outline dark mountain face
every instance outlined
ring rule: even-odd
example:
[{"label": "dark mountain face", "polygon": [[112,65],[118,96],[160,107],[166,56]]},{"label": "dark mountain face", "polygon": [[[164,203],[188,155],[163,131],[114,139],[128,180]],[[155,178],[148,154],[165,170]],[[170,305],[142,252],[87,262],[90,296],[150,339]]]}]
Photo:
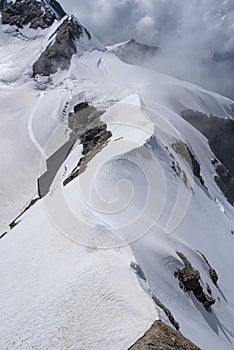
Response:
[{"label": "dark mountain face", "polygon": [[208,139],[210,147],[214,154],[218,158],[213,160],[213,164],[215,168],[217,175],[215,177],[215,181],[226,197],[230,204],[234,206],[234,121],[231,119],[227,119],[216,117],[211,115],[209,116],[203,113],[195,111],[190,110],[186,110],[181,112],[181,116],[198,130]]},{"label": "dark mountain face", "polygon": [[89,40],[91,39],[91,36],[87,29],[81,26],[73,17],[68,17],[70,18],[65,19],[61,26],[59,27],[53,35],[55,37],[53,43],[50,43],[42,53],[38,59],[33,66],[33,76],[39,75],[48,76],[53,73],[57,72],[58,68],[65,70],[69,68],[72,56],[77,53],[77,48],[75,40],[80,38],[80,36],[86,35]]},{"label": "dark mountain face", "polygon": [[2,16],[2,23],[4,24],[15,25],[19,28],[23,28],[24,25],[30,24],[30,28],[36,29],[39,28],[44,29],[50,27],[55,19],[59,20],[65,16],[66,14],[60,5],[56,0],[18,0],[9,2],[6,0],[1,0],[0,5]]},{"label": "dark mountain face", "polygon": [[55,31],[48,40],[48,44],[37,60],[32,64],[33,78],[37,75],[48,76],[57,72],[59,69],[63,71],[69,68],[72,56],[79,52],[78,41],[81,37],[87,45],[88,50],[91,39],[91,35],[88,30],[84,27],[72,16],[68,16],[60,5],[56,0],[0,0],[0,9],[2,16],[2,23],[9,25],[16,26],[20,29],[27,25],[33,29],[45,29],[50,27],[54,22],[63,19]]},{"label": "dark mountain face", "polygon": [[58,2],[55,0],[47,0],[47,2],[52,8],[56,13],[57,15],[57,19],[59,19],[63,18],[66,14],[66,13],[63,9],[59,2]]}]

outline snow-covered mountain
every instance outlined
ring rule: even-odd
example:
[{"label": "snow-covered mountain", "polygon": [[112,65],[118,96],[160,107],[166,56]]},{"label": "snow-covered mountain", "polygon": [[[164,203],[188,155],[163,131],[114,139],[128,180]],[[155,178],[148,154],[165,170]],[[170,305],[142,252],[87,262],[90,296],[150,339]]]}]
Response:
[{"label": "snow-covered mountain", "polygon": [[121,43],[110,46],[107,47],[108,50],[113,53],[117,55],[122,61],[126,63],[131,64],[142,66],[143,65],[145,61],[152,60],[152,58],[159,54],[160,50],[158,47],[147,45],[140,43],[138,43],[135,39],[131,39],[131,40]]},{"label": "snow-covered mountain", "polygon": [[[74,16],[66,15],[56,1],[26,1],[1,1],[0,50],[1,147],[0,166],[0,222],[2,237],[0,241],[1,307],[0,349],[64,349],[68,350],[105,349],[177,349],[232,350],[234,345],[234,281],[231,274],[234,264],[233,252],[234,186],[233,150],[234,138],[234,102],[229,99],[195,85],[123,62],[115,55],[107,50]],[[24,5],[30,12],[25,20]]]}]

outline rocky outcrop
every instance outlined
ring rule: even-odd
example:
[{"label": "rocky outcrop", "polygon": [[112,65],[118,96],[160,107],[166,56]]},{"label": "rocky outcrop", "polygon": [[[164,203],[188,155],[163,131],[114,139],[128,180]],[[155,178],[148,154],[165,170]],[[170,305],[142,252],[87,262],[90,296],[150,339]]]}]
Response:
[{"label": "rocky outcrop", "polygon": [[215,286],[217,286],[218,279],[218,275],[216,271],[210,264],[208,260],[204,254],[197,250],[198,254],[200,254],[206,263],[207,267],[208,265],[209,271],[209,275],[211,279]]},{"label": "rocky outcrop", "polygon": [[7,232],[2,233],[4,234],[0,234],[0,239],[4,238],[7,234]]},{"label": "rocky outcrop", "polygon": [[98,154],[107,143],[109,138],[113,135],[111,132],[107,130],[107,125],[99,119],[103,112],[97,110],[92,106],[90,106],[86,103],[81,103],[74,107],[74,112],[69,114],[69,126],[72,131],[70,137],[72,139],[79,139],[81,144],[83,145],[83,156],[80,160],[76,167],[68,178],[64,182],[64,186],[71,182],[74,179],[84,172],[88,164],[95,155]]},{"label": "rocky outcrop", "polygon": [[[171,145],[174,150],[184,158],[185,158],[191,167],[192,170],[195,177],[200,181],[201,185],[205,187],[207,189],[205,185],[205,183],[201,175],[201,169],[200,165],[193,154],[189,148],[185,143],[180,140],[178,140],[171,144]],[[178,164],[177,164],[174,162],[173,164],[178,173]]]},{"label": "rocky outcrop", "polygon": [[206,309],[209,309],[211,305],[215,304],[215,299],[212,298],[205,293],[200,283],[200,274],[198,270],[194,269],[192,265],[189,261],[181,252],[177,252],[177,254],[181,259],[183,262],[185,266],[183,269],[179,269],[175,274],[175,275],[178,279],[179,280],[180,286],[185,292],[192,291],[197,300],[203,304]]},{"label": "rocky outcrop", "polygon": [[234,177],[234,162],[233,158],[234,140],[234,120],[216,117],[211,115],[209,116],[203,113],[191,110],[186,110],[181,113],[182,117],[192,125],[204,135],[209,141],[210,146],[213,152],[216,156],[222,163],[230,172]]},{"label": "rocky outcrop", "polygon": [[58,19],[61,19],[66,16],[66,12],[63,9],[59,2],[55,0],[47,0],[47,2],[52,8],[56,15],[57,20]]},{"label": "rocky outcrop", "polygon": [[191,110],[186,110],[181,112],[181,116],[198,130],[208,139],[210,147],[217,159],[212,161],[217,174],[218,175],[214,177],[217,184],[226,197],[230,204],[234,206],[234,159],[233,155],[234,143],[234,120],[216,117],[211,115],[209,116],[203,113]]},{"label": "rocky outcrop", "polygon": [[154,296],[153,295],[153,300],[157,306],[163,310],[171,323],[175,328],[177,330],[181,329],[179,324],[175,319],[173,315],[169,309],[163,304],[162,303],[159,299]]},{"label": "rocky outcrop", "polygon": [[22,29],[25,25],[29,24],[30,28],[37,29],[39,28],[44,29],[50,27],[56,19],[59,20],[65,16],[66,14],[60,5],[56,0],[18,0],[12,1],[6,0],[2,0],[0,4],[1,11],[2,15],[2,23],[5,24],[14,25]]},{"label": "rocky outcrop", "polygon": [[234,177],[227,168],[226,168],[221,164],[216,162],[216,164],[214,164],[214,160],[213,163],[215,166],[215,170],[217,175],[214,178],[216,183],[223,193],[227,199],[229,203],[233,206],[234,206]]},{"label": "rocky outcrop", "polygon": [[21,220],[20,221],[21,216],[27,212],[31,207],[35,205],[40,198],[37,197],[37,198],[32,199],[30,202],[18,216],[9,224],[10,231],[11,230],[19,224]]},{"label": "rocky outcrop", "polygon": [[76,40],[82,36],[86,36],[90,41],[91,36],[87,29],[82,26],[71,16],[66,18],[53,35],[54,39],[46,48],[42,53],[38,59],[33,65],[33,76],[39,75],[46,76],[56,73],[58,69],[65,70],[69,68],[71,60],[73,55],[77,53],[77,49]]},{"label": "rocky outcrop", "polygon": [[161,321],[156,321],[149,331],[140,339],[132,346],[131,346],[129,350],[201,350],[189,340],[180,333],[176,331]]}]

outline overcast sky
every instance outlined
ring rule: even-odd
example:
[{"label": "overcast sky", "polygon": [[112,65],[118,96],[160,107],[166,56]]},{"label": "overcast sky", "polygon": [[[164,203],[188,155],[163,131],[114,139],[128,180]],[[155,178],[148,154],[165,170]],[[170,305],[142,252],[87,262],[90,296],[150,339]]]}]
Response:
[{"label": "overcast sky", "polygon": [[[218,86],[222,83],[228,85],[228,90],[233,89],[234,96],[234,82],[227,81],[234,69],[228,64],[219,64],[219,69],[210,67],[211,71],[207,72],[205,66],[215,52],[226,52],[234,50],[234,0],[60,0],[66,11],[71,12],[77,16],[80,21],[92,31],[94,35],[106,45],[123,41],[133,38],[141,42],[158,45],[164,50],[167,59],[157,63],[160,69],[186,79],[198,82],[206,80]],[[220,79],[226,79],[221,82]]]}]

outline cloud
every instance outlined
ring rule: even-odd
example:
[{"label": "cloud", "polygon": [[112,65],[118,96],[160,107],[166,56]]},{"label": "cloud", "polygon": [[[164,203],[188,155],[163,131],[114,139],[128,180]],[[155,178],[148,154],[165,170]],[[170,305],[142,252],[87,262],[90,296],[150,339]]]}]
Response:
[{"label": "cloud", "polygon": [[214,62],[213,57],[214,53],[226,54],[234,51],[234,0],[107,0],[61,0],[62,4],[67,11],[75,14],[80,20],[85,25],[92,31],[94,35],[107,45],[135,38],[137,41],[160,46],[164,54],[162,59],[158,58],[151,62],[155,69],[198,83],[204,86],[234,97],[234,85],[229,74],[233,75],[234,61]]}]

